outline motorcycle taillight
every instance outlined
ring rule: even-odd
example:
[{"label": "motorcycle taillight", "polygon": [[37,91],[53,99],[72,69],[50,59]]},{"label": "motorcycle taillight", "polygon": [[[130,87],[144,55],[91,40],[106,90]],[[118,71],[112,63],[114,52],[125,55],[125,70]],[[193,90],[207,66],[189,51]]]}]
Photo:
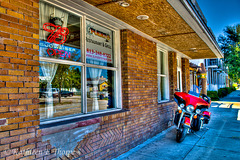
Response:
[{"label": "motorcycle taillight", "polygon": [[208,124],[211,116],[211,112],[205,111],[203,112],[204,122],[203,120],[204,124]]},{"label": "motorcycle taillight", "polygon": [[211,116],[211,112],[205,111],[203,113],[204,116],[209,116],[210,117]]}]

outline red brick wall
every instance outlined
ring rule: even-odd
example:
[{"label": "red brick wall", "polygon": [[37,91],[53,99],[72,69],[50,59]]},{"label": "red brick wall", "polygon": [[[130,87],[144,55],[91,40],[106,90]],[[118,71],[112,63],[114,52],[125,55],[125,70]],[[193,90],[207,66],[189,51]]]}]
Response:
[{"label": "red brick wall", "polygon": [[177,53],[173,52],[169,52],[168,57],[169,63],[168,61],[169,67],[169,82],[170,86],[169,84],[170,90],[170,99],[173,100],[174,98],[175,89],[177,89]]},{"label": "red brick wall", "polygon": [[[33,151],[42,145],[38,132],[39,120],[38,89],[39,75],[38,71],[39,59],[38,45],[39,41],[39,9],[38,0],[1,0],[0,5],[0,69],[0,118],[3,122],[6,118],[6,123],[0,126],[0,159],[34,159],[36,155],[27,154],[24,150]],[[50,147],[47,143],[46,146]]]},{"label": "red brick wall", "polygon": [[188,92],[190,89],[190,72],[189,63],[189,59],[183,58],[181,59],[182,65],[182,82],[183,92],[189,93]]}]

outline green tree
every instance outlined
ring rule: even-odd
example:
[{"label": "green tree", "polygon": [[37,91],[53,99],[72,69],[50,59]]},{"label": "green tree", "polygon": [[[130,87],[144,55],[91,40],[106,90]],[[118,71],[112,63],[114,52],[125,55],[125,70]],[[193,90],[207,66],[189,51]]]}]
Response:
[{"label": "green tree", "polygon": [[224,54],[224,61],[226,65],[227,65],[229,70],[228,74],[233,81],[237,82],[240,77],[240,24],[232,26],[227,26],[224,30],[224,35],[220,35],[218,39],[218,41],[222,50]]},{"label": "green tree", "polygon": [[58,88],[59,92],[58,96],[59,100],[59,103],[61,103],[61,89],[63,88],[72,90],[73,88],[80,89],[81,89],[81,72],[79,68],[80,67],[76,67],[67,65],[59,64],[54,78],[52,84],[53,88]]},{"label": "green tree", "polygon": [[53,88],[58,88],[59,92],[58,96],[59,98],[59,103],[61,103],[61,89],[66,87],[67,89],[68,85],[69,82],[68,82],[70,78],[69,79],[69,74],[70,66],[68,65],[59,64],[54,78],[52,84]]}]

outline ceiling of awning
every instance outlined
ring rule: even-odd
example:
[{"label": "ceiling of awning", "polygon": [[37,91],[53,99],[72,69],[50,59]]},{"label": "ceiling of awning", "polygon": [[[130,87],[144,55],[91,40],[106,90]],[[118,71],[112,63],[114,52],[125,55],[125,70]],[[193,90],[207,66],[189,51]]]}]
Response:
[{"label": "ceiling of awning", "polygon": [[[131,5],[125,8],[119,5],[119,2],[114,1],[110,0],[84,0],[87,2],[101,10],[117,18],[126,23],[158,40],[181,52],[193,59],[212,58],[218,58],[214,53],[202,39],[198,35],[184,20],[169,3],[165,0],[130,0],[126,1]],[[150,19],[144,20],[138,20],[136,17],[140,15],[148,15]]]}]

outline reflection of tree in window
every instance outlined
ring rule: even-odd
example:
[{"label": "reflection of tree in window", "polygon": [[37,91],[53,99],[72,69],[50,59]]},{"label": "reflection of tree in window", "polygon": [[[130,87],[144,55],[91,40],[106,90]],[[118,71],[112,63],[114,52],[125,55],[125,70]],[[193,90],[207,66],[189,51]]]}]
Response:
[{"label": "reflection of tree in window", "polygon": [[[80,89],[81,89],[81,76],[80,69],[77,67],[75,67],[67,65],[59,64],[57,71],[52,84],[53,88],[57,88],[59,89],[59,93],[61,93],[62,88],[68,89],[72,90],[73,88]],[[59,103],[61,103],[61,94],[59,94]]]}]

